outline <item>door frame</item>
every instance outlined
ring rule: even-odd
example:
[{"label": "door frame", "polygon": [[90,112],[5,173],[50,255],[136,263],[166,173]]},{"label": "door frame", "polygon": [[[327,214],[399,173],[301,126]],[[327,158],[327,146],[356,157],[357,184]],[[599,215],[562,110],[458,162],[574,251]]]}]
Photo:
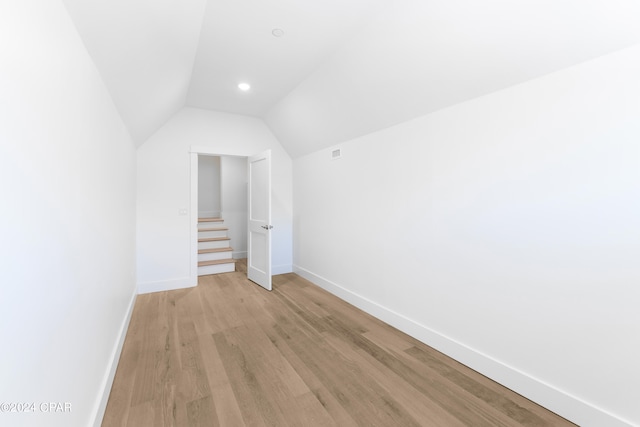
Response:
[{"label": "door frame", "polygon": [[191,286],[197,286],[198,278],[198,192],[198,156],[201,155],[227,157],[231,157],[248,158],[249,156],[238,154],[221,153],[213,148],[202,146],[191,146],[189,151],[190,161],[190,183],[189,206],[189,234],[190,238],[189,259],[190,282]]}]

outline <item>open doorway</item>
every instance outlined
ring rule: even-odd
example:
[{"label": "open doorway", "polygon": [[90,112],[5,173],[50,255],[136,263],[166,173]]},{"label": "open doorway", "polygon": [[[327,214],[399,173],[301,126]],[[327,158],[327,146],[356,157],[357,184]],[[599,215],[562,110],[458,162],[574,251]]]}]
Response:
[{"label": "open doorway", "polygon": [[[238,247],[233,250],[234,259],[247,258],[247,278],[268,290],[272,289],[271,272],[271,231],[273,227],[271,223],[271,149],[250,157],[244,156],[219,154],[207,147],[191,147],[190,153],[190,281],[194,287],[198,285],[199,225],[199,159],[202,155],[219,157],[220,197],[219,209],[221,217],[228,219],[230,238],[237,238]],[[202,214],[206,214],[204,205]],[[216,207],[211,208],[214,212]]]},{"label": "open doorway", "polygon": [[248,210],[247,169],[247,157],[203,154],[197,154],[197,276],[235,271],[234,261],[247,258],[247,214]]}]

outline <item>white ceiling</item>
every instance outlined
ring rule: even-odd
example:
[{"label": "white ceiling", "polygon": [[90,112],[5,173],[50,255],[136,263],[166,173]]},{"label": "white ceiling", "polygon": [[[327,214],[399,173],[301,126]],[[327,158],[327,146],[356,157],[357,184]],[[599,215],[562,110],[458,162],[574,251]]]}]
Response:
[{"label": "white ceiling", "polygon": [[[63,0],[137,144],[142,143],[184,105],[262,117],[293,158],[457,103],[519,83],[640,42],[640,2],[630,0],[306,0]],[[252,89],[245,93],[236,88],[240,81],[251,83]],[[280,39],[270,33],[276,27],[286,32]]]},{"label": "white ceiling", "polygon": [[[190,106],[262,117],[272,106],[293,89],[358,30],[372,12],[375,1],[367,0],[333,0],[311,1],[279,0],[210,0],[204,18],[200,41],[187,101]],[[250,93],[238,93],[237,84],[242,81],[248,82],[253,86]],[[272,30],[278,28],[285,32],[282,37],[273,37]]]},{"label": "white ceiling", "polygon": [[115,103],[136,144],[142,143],[174,114],[185,105],[187,91],[189,86],[204,12],[207,0],[63,0]]}]

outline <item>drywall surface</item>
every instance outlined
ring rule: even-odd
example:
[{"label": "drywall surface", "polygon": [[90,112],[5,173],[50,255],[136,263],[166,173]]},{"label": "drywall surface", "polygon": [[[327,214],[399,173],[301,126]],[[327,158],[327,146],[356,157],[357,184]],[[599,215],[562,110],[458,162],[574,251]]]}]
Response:
[{"label": "drywall surface", "polygon": [[198,217],[219,217],[221,212],[221,183],[220,156],[198,156]]},{"label": "drywall surface", "polygon": [[[640,425],[640,368],[640,286],[640,47],[634,47],[498,92],[302,157],[294,161],[294,270],[415,335],[538,402],[584,426]],[[330,158],[334,148],[342,149],[339,161]]]},{"label": "drywall surface", "polygon": [[246,157],[221,156],[222,207],[222,216],[225,222],[225,226],[229,228],[228,235],[231,239],[231,243],[234,258],[246,258],[247,254],[248,194],[248,170]]},{"label": "drywall surface", "polygon": [[433,1],[400,0],[386,3],[374,18],[272,107],[265,116],[265,121],[290,155],[294,158],[460,103],[635,44],[640,42],[640,26],[636,24],[640,11],[640,3],[633,0],[556,0],[517,1],[501,0],[485,1],[463,0]]},{"label": "drywall surface", "polygon": [[190,108],[184,108],[138,149],[137,158],[137,224],[138,284],[142,291],[164,284],[176,288],[189,286],[190,268],[189,214],[179,214],[190,206],[190,150],[192,146],[208,147],[222,155],[248,156],[269,149],[273,152],[272,210],[273,214],[272,265],[275,273],[283,273],[292,270],[292,166],[291,159],[261,120],[249,117]]},{"label": "drywall surface", "polygon": [[141,144],[184,105],[191,77],[207,0],[156,1],[152,0],[111,0],[103,1],[63,0],[85,44],[113,98],[115,103],[137,146]]},{"label": "drywall surface", "polygon": [[117,362],[118,346],[125,331],[127,315],[135,297],[135,149],[132,141],[62,2],[58,0],[22,0],[0,2],[0,191],[3,201],[0,218],[0,339],[2,346],[0,369],[0,426],[86,427],[101,419],[105,395],[109,393],[110,377]]}]

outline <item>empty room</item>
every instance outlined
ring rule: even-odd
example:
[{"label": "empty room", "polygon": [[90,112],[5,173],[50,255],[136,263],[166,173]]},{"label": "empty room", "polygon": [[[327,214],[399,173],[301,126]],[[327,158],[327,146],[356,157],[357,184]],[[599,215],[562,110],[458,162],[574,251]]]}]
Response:
[{"label": "empty room", "polygon": [[0,5],[0,239],[0,426],[48,427],[123,426],[533,426],[640,427],[640,24],[640,3],[629,0],[324,0],[1,0]]}]

